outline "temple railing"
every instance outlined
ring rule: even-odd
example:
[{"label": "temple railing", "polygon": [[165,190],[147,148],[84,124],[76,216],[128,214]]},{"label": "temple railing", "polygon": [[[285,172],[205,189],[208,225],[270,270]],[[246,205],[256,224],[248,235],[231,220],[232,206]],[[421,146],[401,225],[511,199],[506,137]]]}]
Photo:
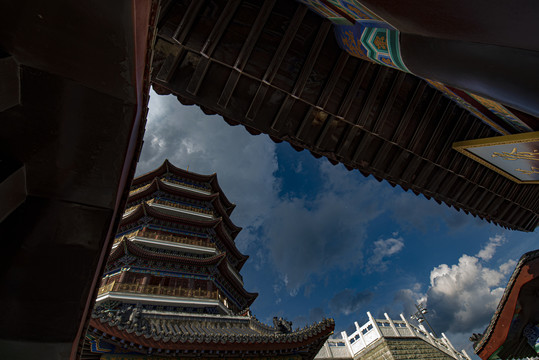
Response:
[{"label": "temple railing", "polygon": [[379,339],[384,338],[398,339],[401,338],[411,338],[420,339],[430,344],[442,352],[457,360],[471,360],[464,351],[460,352],[457,351],[442,332],[442,338],[436,338],[431,334],[427,332],[424,328],[420,329],[408,323],[401,313],[401,320],[392,320],[385,313],[386,319],[374,319],[368,311],[369,321],[360,327],[358,323],[355,323],[356,331],[349,336],[345,331],[341,332],[341,339],[328,339],[320,351],[315,357],[316,360],[330,359],[339,358],[339,359],[346,358],[352,359],[357,358],[359,353],[370,350],[365,350]]},{"label": "temple railing", "polygon": [[100,287],[98,291],[98,296],[106,293],[115,292],[125,292],[152,295],[159,295],[177,297],[198,298],[220,300],[222,303],[224,299],[217,289],[212,291],[201,289],[192,289],[179,287],[175,287],[156,285],[148,285],[124,283],[114,281],[111,283]]},{"label": "temple railing", "polygon": [[190,211],[213,216],[214,214],[212,210],[202,208],[194,206],[181,204],[176,202],[170,201],[163,199],[152,199],[146,202],[149,204],[158,204],[173,207]]},{"label": "temple railing", "polygon": [[[149,230],[145,229],[143,230],[138,230],[128,234],[126,236],[130,238],[133,237],[140,237],[142,238],[159,240],[174,243],[191,245],[211,248],[216,249],[215,244],[208,239],[196,239],[185,237],[180,236],[172,234],[163,234]],[[119,243],[122,238],[118,238],[114,240],[114,244]]]}]

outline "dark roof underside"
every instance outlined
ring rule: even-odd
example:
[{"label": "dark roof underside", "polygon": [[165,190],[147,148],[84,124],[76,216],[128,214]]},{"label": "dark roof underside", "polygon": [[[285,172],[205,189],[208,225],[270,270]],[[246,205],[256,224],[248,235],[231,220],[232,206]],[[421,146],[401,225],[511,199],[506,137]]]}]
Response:
[{"label": "dark roof underside", "polygon": [[330,24],[294,1],[214,1],[211,6],[203,2],[183,0],[164,5],[159,25],[159,35],[155,48],[153,75],[154,89],[161,94],[174,93],[183,104],[198,104],[205,113],[219,113],[231,125],[243,124],[252,134],[266,133],[275,141],[288,141],[295,149],[309,149],[315,157],[325,156],[334,164],[341,162],[349,169],[359,169],[364,176],[371,174],[392,184],[447,204],[508,228],[532,232],[538,224],[539,186],[517,184],[451,149],[452,142],[496,136],[494,131],[417,77],[351,57],[337,46]]}]

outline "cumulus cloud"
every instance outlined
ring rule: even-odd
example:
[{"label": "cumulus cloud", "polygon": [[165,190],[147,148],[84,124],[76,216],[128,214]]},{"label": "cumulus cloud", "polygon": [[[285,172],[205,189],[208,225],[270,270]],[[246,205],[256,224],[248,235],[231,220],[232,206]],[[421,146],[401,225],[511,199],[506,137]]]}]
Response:
[{"label": "cumulus cloud", "polygon": [[512,273],[517,264],[517,261],[511,259],[509,260],[501,265],[500,264],[499,271],[505,275]]},{"label": "cumulus cloud", "polygon": [[493,256],[496,250],[496,247],[500,246],[505,240],[505,237],[502,235],[496,235],[493,237],[489,238],[489,241],[484,248],[483,247],[477,255],[477,257],[478,257],[485,261],[486,261],[490,260]]},{"label": "cumulus cloud", "polygon": [[422,303],[430,310],[427,316],[430,323],[436,332],[445,332],[457,349],[464,349],[470,354],[474,353],[468,338],[473,332],[482,332],[488,324],[504,291],[508,277],[513,270],[517,262],[511,259],[497,266],[491,265],[487,262],[494,258],[496,250],[505,240],[504,235],[497,235],[490,238],[476,255],[472,256],[464,254],[458,259],[458,263],[452,265],[442,264],[433,268],[430,274],[430,283],[426,292],[422,292],[420,284],[416,284],[410,288],[397,291],[394,296],[393,307],[402,307],[404,314],[409,315],[416,312],[415,304]]},{"label": "cumulus cloud", "polygon": [[391,257],[401,251],[404,247],[404,241],[402,237],[395,237],[399,234],[394,232],[394,237],[386,239],[381,239],[374,242],[374,247],[373,254],[370,258],[368,262],[368,271],[383,271],[387,270],[388,264],[387,258]]},{"label": "cumulus cloud", "polygon": [[373,297],[373,293],[368,291],[355,291],[351,289],[346,289],[336,294],[330,301],[329,304],[330,308],[333,313],[341,313],[347,316],[354,313],[358,312],[370,302]]},{"label": "cumulus cloud", "polygon": [[433,326],[439,331],[455,333],[470,333],[484,328],[491,318],[504,291],[506,279],[516,263],[514,260],[509,260],[497,267],[490,267],[484,262],[493,258],[496,249],[504,240],[503,236],[498,235],[491,238],[476,256],[462,255],[457,264],[450,265],[442,264],[434,268],[430,274],[430,286],[426,294],[427,306],[432,310],[431,315]]}]

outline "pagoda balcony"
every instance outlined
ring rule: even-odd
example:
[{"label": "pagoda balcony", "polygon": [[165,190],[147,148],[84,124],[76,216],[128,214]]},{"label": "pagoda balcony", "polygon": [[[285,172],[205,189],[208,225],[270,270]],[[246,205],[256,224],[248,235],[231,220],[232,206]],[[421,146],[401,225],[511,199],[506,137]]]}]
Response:
[{"label": "pagoda balcony", "polygon": [[176,179],[166,178],[161,178],[161,181],[165,182],[166,184],[177,188],[194,192],[202,194],[209,195],[211,194],[211,191],[201,186],[196,186],[196,185],[181,181]]},{"label": "pagoda balcony", "polygon": [[96,301],[97,303],[106,300],[128,300],[146,303],[169,305],[200,306],[216,306],[220,308],[223,313],[230,313],[229,302],[227,298],[218,290],[214,290],[194,289],[178,287],[155,285],[124,283],[113,281],[113,282],[100,287]]},{"label": "pagoda balcony", "polygon": [[[131,241],[159,248],[176,250],[200,254],[216,254],[217,250],[215,244],[208,239],[195,239],[183,236],[172,234],[164,234],[149,230],[138,230],[126,235]],[[123,237],[114,239],[113,250],[120,243]]]},{"label": "pagoda balcony", "polygon": [[146,202],[149,205],[157,208],[175,213],[178,213],[184,216],[193,217],[201,217],[208,220],[212,220],[215,219],[214,214],[212,210],[172,201],[161,199],[152,199]]}]

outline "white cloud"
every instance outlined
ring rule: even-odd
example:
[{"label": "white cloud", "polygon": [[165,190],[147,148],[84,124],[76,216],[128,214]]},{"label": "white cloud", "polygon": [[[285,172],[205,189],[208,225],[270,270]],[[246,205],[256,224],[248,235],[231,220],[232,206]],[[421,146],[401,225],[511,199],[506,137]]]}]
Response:
[{"label": "white cloud", "polygon": [[496,249],[504,240],[503,236],[498,235],[489,239],[489,241],[476,256],[462,255],[457,264],[450,265],[442,264],[434,268],[430,274],[430,286],[426,294],[427,306],[432,310],[431,315],[433,325],[437,331],[456,333],[469,333],[485,327],[492,316],[505,289],[507,276],[517,262],[509,260],[496,268],[486,266],[483,261],[492,259]]},{"label": "white cloud", "polygon": [[496,247],[500,246],[504,241],[505,243],[505,237],[502,235],[496,235],[493,237],[489,238],[489,241],[484,248],[482,248],[476,256],[480,258],[485,261],[486,261],[490,260],[493,256],[496,250]]},{"label": "white cloud", "polygon": [[505,275],[512,273],[517,264],[517,261],[511,259],[499,266],[499,271]]},{"label": "white cloud", "polygon": [[393,233],[393,238],[384,239],[378,240],[374,242],[374,247],[373,254],[370,258],[368,264],[368,271],[383,271],[387,270],[388,264],[387,258],[392,256],[396,254],[401,251],[404,247],[404,241],[402,237],[397,237],[399,233]]}]

